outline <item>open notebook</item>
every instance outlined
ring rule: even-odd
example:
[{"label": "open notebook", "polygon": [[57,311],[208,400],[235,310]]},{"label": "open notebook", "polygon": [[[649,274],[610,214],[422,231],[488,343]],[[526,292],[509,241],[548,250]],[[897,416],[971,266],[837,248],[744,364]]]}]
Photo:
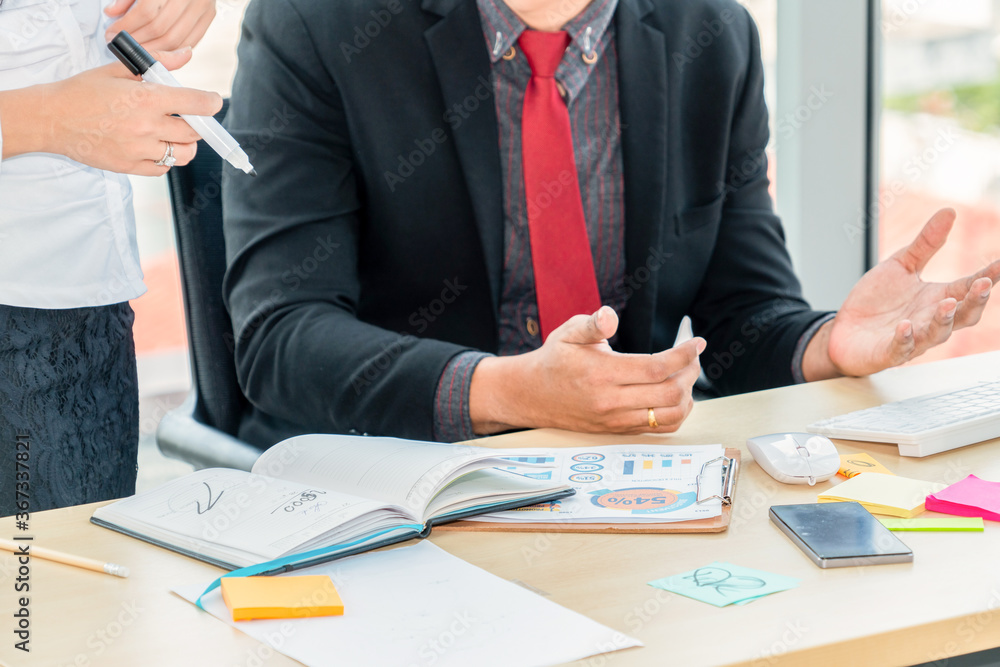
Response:
[{"label": "open notebook", "polygon": [[565,497],[574,493],[570,487],[497,469],[508,462],[500,458],[501,450],[396,439],[330,435],[306,435],[288,439],[264,452],[249,473],[230,469],[204,469],[174,480],[162,486],[96,509],[92,522],[228,569],[232,569],[323,548],[322,560],[349,555],[419,536],[425,536],[433,525],[492,511],[499,511]]}]

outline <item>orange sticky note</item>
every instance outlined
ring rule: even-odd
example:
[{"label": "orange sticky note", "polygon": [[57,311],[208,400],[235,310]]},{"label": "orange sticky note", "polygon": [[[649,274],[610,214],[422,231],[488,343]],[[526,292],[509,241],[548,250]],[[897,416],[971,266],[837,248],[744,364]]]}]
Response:
[{"label": "orange sticky note", "polygon": [[841,466],[838,471],[840,475],[850,478],[864,472],[872,472],[884,474],[893,475],[893,473],[867,453],[858,453],[854,454],[840,454]]},{"label": "orange sticky note", "polygon": [[308,617],[340,615],[344,613],[343,603],[329,576],[316,575],[300,576],[275,576],[225,577],[221,579],[222,596],[235,621],[241,620]]}]

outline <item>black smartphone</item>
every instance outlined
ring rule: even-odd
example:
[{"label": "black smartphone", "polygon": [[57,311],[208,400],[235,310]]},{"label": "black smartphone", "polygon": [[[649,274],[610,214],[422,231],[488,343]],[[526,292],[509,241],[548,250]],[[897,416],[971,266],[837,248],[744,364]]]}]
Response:
[{"label": "black smartphone", "polygon": [[835,502],[771,506],[769,514],[771,521],[795,543],[820,568],[829,568],[863,565],[913,562],[913,552],[858,502]]}]

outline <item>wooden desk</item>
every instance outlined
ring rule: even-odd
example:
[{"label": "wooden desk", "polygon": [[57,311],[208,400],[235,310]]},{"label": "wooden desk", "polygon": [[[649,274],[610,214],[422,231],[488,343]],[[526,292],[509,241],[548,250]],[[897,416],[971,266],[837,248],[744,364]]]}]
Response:
[{"label": "wooden desk", "polygon": [[[989,522],[985,533],[902,533],[915,552],[915,563],[819,570],[768,521],[769,505],[811,501],[840,478],[811,488],[778,484],[753,464],[744,446],[747,436],[800,429],[819,418],[1000,376],[1000,352],[889,371],[867,379],[841,379],[699,403],[681,432],[669,437],[600,437],[545,430],[492,438],[484,442],[493,446],[608,444],[618,442],[717,443],[745,449],[730,531],[721,534],[620,536],[557,534],[440,533],[432,538],[437,545],[506,579],[516,579],[543,592],[553,600],[645,642],[646,648],[625,650],[583,662],[588,666],[675,665],[801,665],[818,666],[915,664],[1000,646],[1000,526]],[[31,562],[31,655],[13,650],[14,557],[0,553],[0,661],[10,665],[268,665],[298,664],[209,617],[167,591],[175,584],[208,580],[219,574],[217,569],[87,523],[95,505],[33,514],[32,532],[51,547],[128,565],[134,574],[127,581],[36,559]],[[646,586],[646,581],[699,567],[718,559],[800,578],[801,587],[741,606],[720,609]],[[921,459],[902,459],[891,445],[837,442],[841,453],[867,451],[900,475],[952,483],[973,472],[987,479],[1000,480],[1000,440]],[[12,519],[0,520],[0,536],[15,535]]]}]

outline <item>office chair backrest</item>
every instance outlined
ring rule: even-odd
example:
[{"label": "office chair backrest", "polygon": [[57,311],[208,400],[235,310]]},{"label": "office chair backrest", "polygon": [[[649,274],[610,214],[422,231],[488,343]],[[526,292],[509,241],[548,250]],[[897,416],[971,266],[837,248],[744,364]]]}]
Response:
[{"label": "office chair backrest", "polygon": [[[195,419],[230,435],[236,435],[240,417],[248,405],[238,385],[233,354],[233,336],[231,322],[222,300],[222,282],[226,267],[226,255],[222,224],[222,202],[221,198],[222,160],[211,148],[200,141],[196,157],[189,165],[173,167],[167,174],[170,191],[190,349],[193,383],[196,394]],[[216,117],[221,123],[228,108],[228,99]]]}]

